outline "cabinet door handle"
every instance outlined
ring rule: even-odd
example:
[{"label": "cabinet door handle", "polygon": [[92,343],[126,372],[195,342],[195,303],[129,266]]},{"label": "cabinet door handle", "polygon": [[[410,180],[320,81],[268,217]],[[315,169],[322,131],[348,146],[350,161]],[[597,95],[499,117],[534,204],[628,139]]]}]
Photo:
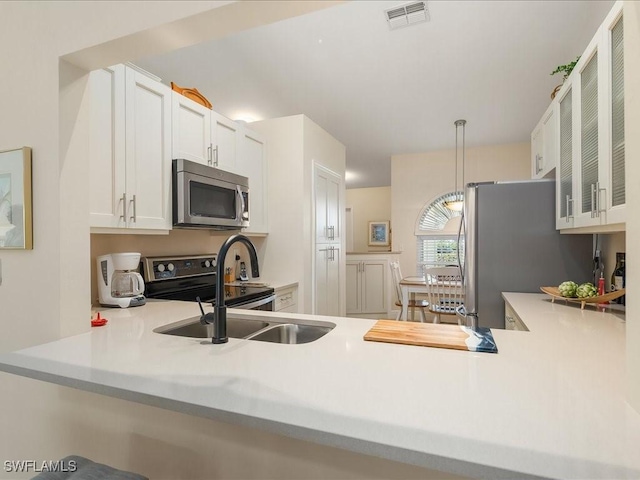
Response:
[{"label": "cabinet door handle", "polygon": [[595,211],[596,207],[595,203],[596,189],[596,184],[591,184],[591,218],[595,218]]},{"label": "cabinet door handle", "polygon": [[214,166],[218,167],[218,147],[217,144],[215,149],[213,149],[214,157]]},{"label": "cabinet door handle", "polygon": [[572,219],[574,218],[575,200],[568,195],[566,197],[566,209],[567,207],[566,216],[566,220],[568,223],[570,218]]},{"label": "cabinet door handle", "polygon": [[207,148],[207,161],[208,165],[212,165],[213,158],[212,157],[212,145],[210,142],[210,144]]},{"label": "cabinet door handle", "polygon": [[596,216],[599,217],[601,212],[606,211],[601,208],[601,192],[605,192],[605,196],[606,194],[606,188],[600,188],[599,186],[599,182],[597,182],[596,185]]},{"label": "cabinet door handle", "polygon": [[137,221],[136,204],[136,195],[134,194],[132,199],[131,201],[133,208],[133,214],[131,218],[131,219],[134,223]]},{"label": "cabinet door handle", "polygon": [[331,226],[329,227],[330,233],[330,239],[333,240],[335,239],[335,226]]},{"label": "cabinet door handle", "polygon": [[120,217],[123,221],[124,222],[126,223],[126,205],[127,207],[126,198],[126,193],[123,193],[122,198],[122,203],[123,207],[122,208],[122,214]]}]

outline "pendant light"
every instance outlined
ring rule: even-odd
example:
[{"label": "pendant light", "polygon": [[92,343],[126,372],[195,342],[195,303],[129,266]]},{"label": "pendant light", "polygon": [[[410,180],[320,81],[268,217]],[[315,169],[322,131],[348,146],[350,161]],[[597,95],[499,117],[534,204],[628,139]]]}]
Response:
[{"label": "pendant light", "polygon": [[[454,124],[456,128],[456,139],[455,162],[455,182],[454,186],[455,198],[452,200],[444,202],[444,205],[451,210],[458,212],[462,211],[464,204],[464,177],[465,155],[465,130],[466,120],[456,120]],[[458,131],[459,127],[462,127],[462,184],[460,189],[458,189]]]}]

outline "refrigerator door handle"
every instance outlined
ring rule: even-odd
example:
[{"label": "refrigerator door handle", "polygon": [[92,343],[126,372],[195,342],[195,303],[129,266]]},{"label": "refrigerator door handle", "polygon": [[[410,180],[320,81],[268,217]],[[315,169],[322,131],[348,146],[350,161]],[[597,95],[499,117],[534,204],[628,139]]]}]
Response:
[{"label": "refrigerator door handle", "polygon": [[478,325],[478,321],[477,314],[471,314],[466,312],[464,305],[460,305],[455,309],[458,320],[458,324],[464,326],[471,328],[475,331]]}]

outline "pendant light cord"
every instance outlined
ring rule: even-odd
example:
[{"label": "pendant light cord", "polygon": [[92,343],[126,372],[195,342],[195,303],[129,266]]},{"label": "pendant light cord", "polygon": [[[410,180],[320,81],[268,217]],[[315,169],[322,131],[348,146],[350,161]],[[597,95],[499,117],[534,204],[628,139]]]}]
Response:
[{"label": "pendant light cord", "polygon": [[[456,128],[456,180],[455,178],[456,199],[460,198],[460,201],[463,201],[464,197],[464,181],[465,159],[465,132],[466,120],[456,120],[454,124]],[[458,190],[457,178],[458,170],[458,127],[462,126],[462,170],[461,174],[462,180],[462,184],[460,190]]]}]

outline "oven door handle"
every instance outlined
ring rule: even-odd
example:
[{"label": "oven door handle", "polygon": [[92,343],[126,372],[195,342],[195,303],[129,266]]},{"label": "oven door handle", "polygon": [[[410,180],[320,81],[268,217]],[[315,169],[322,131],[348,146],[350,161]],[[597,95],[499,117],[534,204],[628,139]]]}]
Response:
[{"label": "oven door handle", "polygon": [[230,305],[225,305],[230,308],[254,309],[257,307],[262,306],[271,302],[274,302],[276,297],[275,294],[273,294],[266,297],[249,302]]}]

